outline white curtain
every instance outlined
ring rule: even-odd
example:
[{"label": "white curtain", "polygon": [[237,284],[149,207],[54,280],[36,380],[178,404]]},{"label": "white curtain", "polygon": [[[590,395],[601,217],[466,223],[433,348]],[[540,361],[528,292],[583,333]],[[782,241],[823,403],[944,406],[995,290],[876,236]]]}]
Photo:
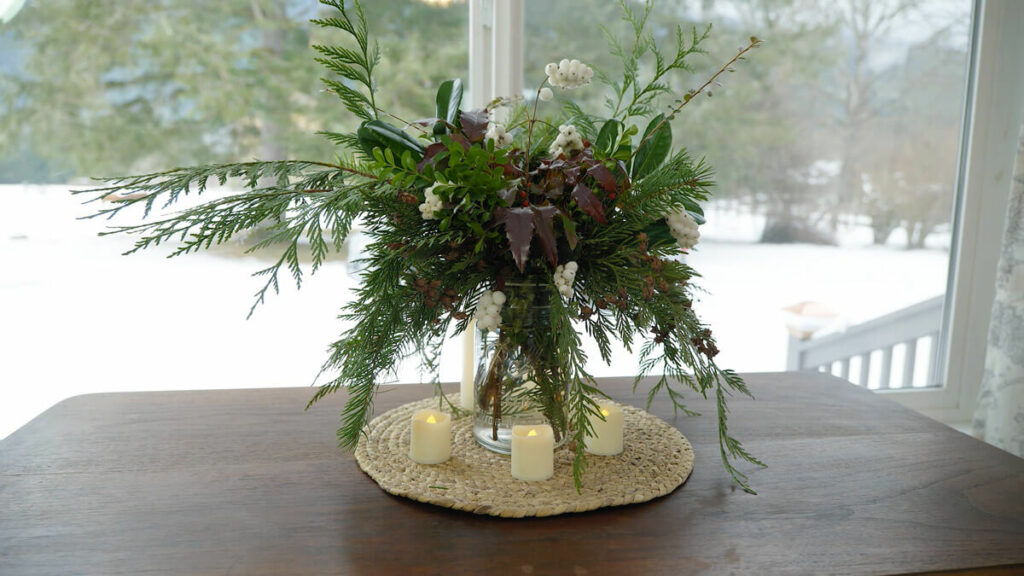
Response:
[{"label": "white curtain", "polygon": [[995,299],[993,305],[983,380],[973,422],[974,435],[994,445],[1024,458],[1024,130],[1022,130],[1017,154],[1014,177],[1012,184],[1004,239],[997,272]]}]

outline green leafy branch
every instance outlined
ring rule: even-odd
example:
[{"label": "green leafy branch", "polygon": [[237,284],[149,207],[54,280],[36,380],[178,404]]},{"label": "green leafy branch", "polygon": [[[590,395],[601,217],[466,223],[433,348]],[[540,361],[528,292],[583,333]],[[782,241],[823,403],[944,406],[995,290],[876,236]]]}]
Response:
[{"label": "green leafy branch", "polygon": [[[615,97],[605,100],[611,116],[628,125],[629,118],[650,116],[655,112],[658,97],[671,91],[669,84],[665,81],[668,74],[675,71],[694,72],[686,60],[693,55],[707,53],[700,45],[709,36],[711,25],[707,26],[701,34],[694,26],[688,39],[682,28],[677,26],[675,33],[675,54],[669,59],[663,54],[651,32],[647,31],[647,23],[653,8],[653,0],[646,0],[642,13],[636,14],[625,0],[618,0],[625,20],[634,32],[630,46],[625,46],[606,27],[601,28],[611,48],[611,53],[619,58],[622,63],[622,82],[617,81],[599,72],[598,77],[614,91]],[[652,77],[645,83],[638,78],[642,59],[649,54],[653,56],[655,65]]]},{"label": "green leafy branch", "polygon": [[[312,20],[312,23],[328,28],[340,29],[354,39],[358,49],[352,49],[337,45],[333,46],[313,45],[313,49],[323,56],[314,59],[350,83],[328,78],[322,78],[323,82],[341,99],[346,109],[365,121],[379,118],[380,110],[376,107],[373,74],[374,69],[380,60],[380,52],[376,41],[371,45],[364,12],[359,0],[353,0],[354,19],[346,7],[344,0],[320,0],[321,4],[335,8],[339,12],[339,16],[326,17]],[[363,85],[363,90],[354,87],[349,83]]]}]

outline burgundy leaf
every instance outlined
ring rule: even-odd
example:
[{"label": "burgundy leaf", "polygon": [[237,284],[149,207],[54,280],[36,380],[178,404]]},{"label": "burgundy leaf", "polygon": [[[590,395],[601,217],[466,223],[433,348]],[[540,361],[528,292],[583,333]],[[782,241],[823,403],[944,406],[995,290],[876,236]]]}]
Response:
[{"label": "burgundy leaf", "polygon": [[581,210],[592,217],[596,221],[602,224],[608,224],[604,214],[603,206],[594,194],[592,190],[580,181],[573,190],[572,196]]},{"label": "burgundy leaf", "polygon": [[470,142],[479,142],[483,141],[486,133],[488,122],[488,115],[486,110],[474,110],[472,111],[460,111],[460,123],[461,129]]},{"label": "burgundy leaf", "polygon": [[565,175],[560,171],[551,171],[547,173],[544,183],[544,194],[551,199],[556,199],[562,196],[566,183]]},{"label": "burgundy leaf", "polygon": [[533,211],[528,207],[520,207],[516,208],[500,209],[496,214],[500,222],[504,224],[510,247],[514,260],[520,272],[523,272],[529,255],[530,245],[534,231]]},{"label": "burgundy leaf", "polygon": [[578,164],[564,170],[563,169],[563,173],[565,178],[565,183],[570,186],[574,186],[578,182],[581,172],[581,168]]},{"label": "burgundy leaf", "polygon": [[595,178],[602,187],[608,192],[615,192],[617,189],[617,182],[612,172],[607,167],[600,163],[595,163],[587,172],[588,174]]},{"label": "burgundy leaf", "polygon": [[463,149],[468,151],[471,145],[469,140],[461,134],[452,134],[450,137],[452,141],[459,143]]},{"label": "burgundy leaf", "polygon": [[578,242],[578,237],[575,230],[576,226],[574,221],[573,221],[564,213],[560,212],[559,214],[562,220],[565,236],[571,250],[575,250]]},{"label": "burgundy leaf", "polygon": [[542,249],[552,266],[557,266],[558,262],[557,247],[555,238],[553,221],[554,217],[560,213],[556,206],[549,205],[534,207],[534,222],[536,233]]},{"label": "burgundy leaf", "polygon": [[447,148],[443,143],[437,142],[425,147],[423,159],[417,164],[418,171],[422,172],[427,165],[435,165],[435,160],[438,154],[447,150]]}]

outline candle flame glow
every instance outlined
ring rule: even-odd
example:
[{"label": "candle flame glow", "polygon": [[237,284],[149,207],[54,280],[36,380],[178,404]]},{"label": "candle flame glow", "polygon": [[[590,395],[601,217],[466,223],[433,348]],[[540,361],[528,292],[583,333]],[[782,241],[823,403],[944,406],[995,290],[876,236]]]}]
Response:
[{"label": "candle flame glow", "polygon": [[605,417],[609,416],[610,412],[606,409],[601,409],[601,414]]},{"label": "candle flame glow", "polygon": [[429,415],[426,421],[428,423],[437,423],[437,421],[434,415],[432,414],[430,415]]},{"label": "candle flame glow", "polygon": [[537,436],[537,432],[535,429],[531,429],[528,433],[527,436]]}]

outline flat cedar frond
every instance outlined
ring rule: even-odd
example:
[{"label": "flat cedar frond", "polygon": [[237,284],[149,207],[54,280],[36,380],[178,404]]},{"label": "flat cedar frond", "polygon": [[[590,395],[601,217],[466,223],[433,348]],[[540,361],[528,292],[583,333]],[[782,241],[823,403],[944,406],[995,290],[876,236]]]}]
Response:
[{"label": "flat cedar frond", "polygon": [[379,118],[379,110],[376,105],[373,72],[380,59],[380,52],[376,43],[370,43],[369,33],[362,6],[358,0],[353,0],[354,18],[350,13],[351,9],[346,7],[344,0],[320,0],[321,4],[335,8],[340,16],[326,17],[312,20],[312,23],[328,28],[340,29],[356,41],[357,50],[339,46],[314,45],[313,48],[323,56],[315,59],[329,70],[350,81],[362,85],[364,91],[355,88],[346,83],[327,78],[322,79],[329,89],[339,97],[347,109],[363,120],[367,120]]},{"label": "flat cedar frond", "polygon": [[[609,43],[611,53],[619,59],[622,65],[622,82],[617,81],[605,74],[598,74],[598,78],[613,90],[615,97],[608,100],[607,105],[612,117],[627,123],[632,118],[644,118],[653,116],[657,113],[658,98],[670,92],[670,85],[664,80],[670,73],[680,71],[693,72],[687,61],[690,56],[707,53],[700,45],[710,34],[710,24],[700,34],[694,26],[688,39],[680,26],[675,29],[675,52],[670,59],[665,57],[653,35],[645,29],[653,7],[653,0],[647,0],[639,14],[624,0],[618,0],[625,20],[633,31],[633,40],[628,46],[622,43],[607,29],[601,28]],[[650,78],[645,82],[640,79],[641,62],[648,54],[654,61],[654,70]]]},{"label": "flat cedar frond", "polygon": [[143,218],[147,217],[154,207],[167,208],[190,194],[200,195],[207,191],[209,180],[214,180],[217,185],[224,186],[232,179],[237,179],[244,188],[254,191],[272,191],[276,187],[261,187],[260,182],[272,179],[280,185],[305,176],[308,171],[326,167],[336,169],[342,166],[313,161],[287,160],[281,161],[251,162],[207,165],[170,170],[134,176],[103,177],[95,179],[107,185],[101,187],[72,191],[77,195],[93,195],[91,202],[106,200],[114,204],[110,207],[103,208],[84,218],[112,217],[128,207],[139,205],[144,207]]}]

